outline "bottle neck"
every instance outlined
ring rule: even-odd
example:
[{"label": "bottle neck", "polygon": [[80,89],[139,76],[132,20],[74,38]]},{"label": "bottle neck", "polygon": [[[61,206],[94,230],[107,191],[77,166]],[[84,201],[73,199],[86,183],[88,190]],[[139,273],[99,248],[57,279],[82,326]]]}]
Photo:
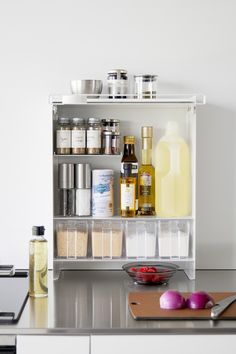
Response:
[{"label": "bottle neck", "polygon": [[134,144],[124,144],[124,156],[136,155],[135,154],[135,149]]},{"label": "bottle neck", "polygon": [[142,165],[152,165],[152,138],[142,138]]}]

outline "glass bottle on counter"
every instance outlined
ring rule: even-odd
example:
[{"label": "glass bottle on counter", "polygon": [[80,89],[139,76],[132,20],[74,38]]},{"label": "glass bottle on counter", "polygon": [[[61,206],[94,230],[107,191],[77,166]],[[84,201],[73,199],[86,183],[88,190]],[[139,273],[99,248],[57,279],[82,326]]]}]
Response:
[{"label": "glass bottle on counter", "polygon": [[101,154],[102,133],[102,129],[101,122],[99,118],[90,118],[88,119],[87,134],[87,154]]},{"label": "glass bottle on counter", "polygon": [[136,213],[136,177],[132,177],[132,164],[130,163],[126,163],[128,164],[124,164],[123,169],[124,167],[124,172],[121,177],[120,180],[120,213],[122,217],[134,217]]},{"label": "glass bottle on counter", "polygon": [[74,178],[74,164],[61,163],[63,164],[59,164],[58,171],[58,176],[59,198],[59,215],[64,216],[74,216],[75,214],[75,199]]},{"label": "glass bottle on counter", "polygon": [[69,155],[71,151],[71,132],[70,119],[65,117],[61,117],[58,119],[58,123],[56,129],[56,153],[59,155]]},{"label": "glass bottle on counter", "polygon": [[46,297],[48,294],[47,280],[48,266],[48,254],[47,241],[44,237],[44,233],[45,229],[44,226],[33,226],[32,231],[33,237],[30,241],[29,250],[29,295],[32,297]]},{"label": "glass bottle on counter", "polygon": [[142,144],[142,164],[139,170],[139,215],[155,215],[155,169],[152,165],[152,147],[153,127],[149,126],[146,126],[141,128]]},{"label": "glass bottle on counter", "polygon": [[135,209],[137,214],[138,208],[138,162],[137,158],[135,154],[135,137],[133,136],[124,136],[124,149],[123,156],[121,162],[121,177],[125,176],[124,175],[124,165],[127,164],[131,164],[132,168],[131,169],[131,177],[137,178],[136,179],[136,188],[135,186],[136,200]]},{"label": "glass bottle on counter", "polygon": [[77,155],[85,154],[86,152],[86,131],[85,120],[82,118],[72,118],[71,123],[72,123],[71,128],[71,146],[72,148],[71,153],[74,155],[79,154]]}]

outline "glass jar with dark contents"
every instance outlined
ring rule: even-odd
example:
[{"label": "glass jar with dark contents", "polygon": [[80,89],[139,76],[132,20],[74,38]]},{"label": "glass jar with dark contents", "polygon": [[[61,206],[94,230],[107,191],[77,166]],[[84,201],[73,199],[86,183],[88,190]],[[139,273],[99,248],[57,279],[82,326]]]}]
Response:
[{"label": "glass jar with dark contents", "polygon": [[127,71],[123,69],[113,69],[108,72],[107,80],[108,90],[108,96],[113,99],[116,98],[127,98],[128,88],[128,80]]},{"label": "glass jar with dark contents", "polygon": [[135,75],[134,77],[135,91],[135,97],[139,99],[156,99],[157,95],[157,75],[146,74],[144,75]]}]

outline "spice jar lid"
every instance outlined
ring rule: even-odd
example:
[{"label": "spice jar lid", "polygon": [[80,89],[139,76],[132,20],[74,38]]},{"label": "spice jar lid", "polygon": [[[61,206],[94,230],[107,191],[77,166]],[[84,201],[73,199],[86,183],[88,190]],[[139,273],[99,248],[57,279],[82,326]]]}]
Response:
[{"label": "spice jar lid", "polygon": [[100,118],[98,118],[90,117],[92,118],[88,118],[88,123],[100,123],[100,121],[101,123]]},{"label": "spice jar lid", "polygon": [[118,119],[113,119],[113,117],[110,121],[112,122],[110,123],[120,123],[120,120]]},{"label": "spice jar lid", "polygon": [[74,164],[62,163],[63,164],[59,164],[58,177],[58,183],[59,189],[73,189],[74,187]]},{"label": "spice jar lid", "polygon": [[100,121],[103,123],[109,123],[113,120],[109,118],[105,118]]},{"label": "spice jar lid", "polygon": [[59,117],[58,120],[59,123],[69,124],[70,122],[70,118],[66,117]]},{"label": "spice jar lid", "polygon": [[84,164],[80,163],[75,165],[75,188],[78,189],[90,189],[91,187],[91,171],[90,164],[86,163]]},{"label": "spice jar lid", "polygon": [[124,136],[124,144],[135,144],[135,136]]},{"label": "spice jar lid", "polygon": [[83,118],[75,117],[71,119],[72,123],[75,124],[84,124],[85,123],[85,119]]}]

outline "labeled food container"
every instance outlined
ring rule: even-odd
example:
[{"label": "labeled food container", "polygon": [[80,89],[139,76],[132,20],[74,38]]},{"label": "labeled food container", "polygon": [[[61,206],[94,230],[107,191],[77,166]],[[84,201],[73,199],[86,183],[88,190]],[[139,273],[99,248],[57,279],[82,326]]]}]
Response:
[{"label": "labeled food container", "polygon": [[139,99],[156,99],[157,95],[157,75],[154,75],[147,74],[143,75],[135,75],[134,78],[134,83],[135,97]]},{"label": "labeled food container", "polygon": [[109,98],[125,98],[127,97],[128,89],[128,80],[127,71],[123,69],[114,69],[108,72],[107,80],[108,90],[108,94]]},{"label": "labeled food container", "polygon": [[72,118],[71,123],[71,146],[72,148],[71,153],[74,154],[85,154],[86,152],[86,126],[85,121],[83,118],[79,118],[75,117],[76,118]]},{"label": "labeled food container", "polygon": [[98,169],[92,171],[92,216],[97,217],[110,217],[114,215],[114,171],[109,169]]},{"label": "labeled food container", "polygon": [[94,221],[92,225],[92,256],[95,258],[119,258],[122,256],[123,234],[123,228],[121,222],[112,222],[106,221],[102,222],[98,222]]},{"label": "labeled food container", "polygon": [[80,222],[76,222],[72,223],[64,222],[58,223],[56,229],[56,253],[57,257],[62,258],[83,258],[87,257],[88,243],[88,226],[86,221],[82,221]]},{"label": "labeled food container", "polygon": [[57,126],[56,129],[56,153],[59,155],[66,155],[70,154],[71,150],[71,132],[70,119],[66,117],[60,117],[58,120]]},{"label": "labeled food container", "polygon": [[159,257],[164,258],[187,258],[189,255],[189,250],[190,228],[190,221],[158,221],[158,241]]},{"label": "labeled food container", "polygon": [[126,256],[129,258],[151,258],[155,257],[156,253],[156,222],[127,221],[125,230],[126,240]]},{"label": "labeled food container", "polygon": [[90,118],[88,119],[87,132],[87,154],[99,154],[101,153],[102,133],[102,129],[101,122],[99,118]]}]

